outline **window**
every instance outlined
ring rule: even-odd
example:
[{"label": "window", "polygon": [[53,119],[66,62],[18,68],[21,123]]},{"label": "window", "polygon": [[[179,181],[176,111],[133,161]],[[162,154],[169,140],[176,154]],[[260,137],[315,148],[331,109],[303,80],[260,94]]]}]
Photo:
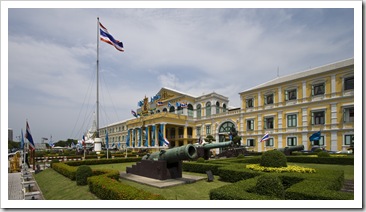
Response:
[{"label": "window", "polygon": [[177,114],[183,114],[183,108],[180,106],[178,106],[177,109]]},{"label": "window", "polygon": [[175,111],[175,107],[173,106],[171,106],[169,110],[170,113],[174,113]]},{"label": "window", "polygon": [[344,90],[353,90],[354,88],[354,78],[353,76],[351,77],[344,78]]},{"label": "window", "polygon": [[353,144],[354,140],[354,135],[345,135],[344,145],[349,145]]},{"label": "window", "polygon": [[247,99],[246,102],[246,108],[250,108],[254,107],[254,102],[253,98],[249,98],[251,99]]},{"label": "window", "polygon": [[355,121],[354,120],[354,107],[350,108],[344,108],[344,122],[346,123]]},{"label": "window", "polygon": [[222,124],[219,129],[219,133],[229,133],[233,127],[235,130],[235,125],[233,123],[229,122],[226,122]]},{"label": "window", "polygon": [[312,145],[317,146],[324,146],[325,144],[324,136],[320,136],[320,140],[316,141],[318,140],[311,141]]},{"label": "window", "polygon": [[285,100],[287,101],[289,100],[293,100],[297,99],[297,90],[295,89],[291,89],[293,90],[286,90],[285,93]]},{"label": "window", "polygon": [[208,102],[206,104],[206,117],[210,117],[211,115],[211,104],[212,103]]},{"label": "window", "polygon": [[273,129],[274,127],[274,118],[272,117],[268,118],[264,118],[264,129]]},{"label": "window", "polygon": [[187,107],[188,111],[188,115],[189,117],[193,117],[193,106],[190,104],[188,104],[188,109]]},{"label": "window", "polygon": [[247,139],[247,146],[254,147],[254,142],[255,144],[254,140],[255,139]]},{"label": "window", "polygon": [[201,105],[199,105],[201,104],[197,105],[197,118],[201,118]]},{"label": "window", "polygon": [[206,135],[211,135],[211,125],[207,125],[206,128]]},{"label": "window", "polygon": [[321,95],[325,93],[325,85],[324,83],[320,83],[318,84],[314,84],[312,87],[312,96],[319,95]]},{"label": "window", "polygon": [[220,112],[220,103],[218,102],[216,102],[216,114],[219,114]]},{"label": "window", "polygon": [[163,112],[167,112],[167,108],[165,108],[164,107]]},{"label": "window", "polygon": [[273,100],[274,94],[268,94],[270,95],[265,95],[264,98],[264,104],[267,105],[269,104],[273,104]]},{"label": "window", "polygon": [[197,136],[201,136],[201,127],[197,127],[196,130],[196,132]]},{"label": "window", "polygon": [[223,112],[226,112],[226,104],[223,104]]},{"label": "window", "polygon": [[289,114],[291,115],[287,115],[287,126],[290,127],[296,127],[297,125],[297,115],[295,114]]},{"label": "window", "polygon": [[247,120],[247,130],[254,130],[254,121],[252,118],[251,120]]},{"label": "window", "polygon": [[297,137],[288,137],[287,140],[287,146],[296,146],[297,144]]},{"label": "window", "polygon": [[273,147],[274,145],[273,138],[269,138],[268,141],[267,139],[265,145],[268,147]]},{"label": "window", "polygon": [[312,125],[321,125],[325,124],[325,113],[324,111],[321,111],[317,112],[313,112],[312,115]]}]

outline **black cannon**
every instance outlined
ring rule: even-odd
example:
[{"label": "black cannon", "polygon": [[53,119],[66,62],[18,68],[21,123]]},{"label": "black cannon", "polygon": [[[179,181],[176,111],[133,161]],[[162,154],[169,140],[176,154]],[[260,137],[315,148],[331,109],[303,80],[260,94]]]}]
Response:
[{"label": "black cannon", "polygon": [[196,147],[191,144],[187,145],[170,149],[164,149],[154,153],[143,156],[142,160],[135,165],[126,168],[126,172],[129,173],[151,178],[162,180],[168,179],[181,178],[182,176],[182,160],[192,160],[197,158],[197,151]]},{"label": "black cannon", "polygon": [[304,145],[297,145],[299,146],[294,146],[282,148],[278,148],[277,150],[282,152],[286,155],[292,155],[292,152],[297,151],[305,150],[304,149]]},{"label": "black cannon", "polygon": [[212,143],[205,143],[201,145],[197,144],[195,144],[195,146],[197,150],[197,156],[198,158],[201,157],[205,159],[206,160],[208,160],[210,156],[210,150],[216,148],[223,148],[234,145],[233,144],[233,141],[226,141],[228,142]]}]

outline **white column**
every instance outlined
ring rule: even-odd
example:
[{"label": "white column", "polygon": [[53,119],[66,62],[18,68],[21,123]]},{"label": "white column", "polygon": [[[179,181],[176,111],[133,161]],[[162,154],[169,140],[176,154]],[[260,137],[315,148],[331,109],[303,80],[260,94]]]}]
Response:
[{"label": "white column", "polygon": [[302,133],[302,139],[304,147],[304,150],[308,150],[308,138],[307,133]]},{"label": "white column", "polygon": [[277,114],[278,118],[277,116],[278,123],[277,130],[278,128],[278,133],[282,132],[282,114],[283,112],[282,111],[278,111],[278,116]]},{"label": "white column", "polygon": [[306,81],[303,81],[302,85],[303,95],[303,102],[304,102],[308,101],[305,99],[307,98],[306,93]]},{"label": "white column", "polygon": [[338,143],[337,136],[337,131],[332,131],[331,134],[331,149],[329,150],[333,151],[337,151],[338,150],[338,146],[337,143]]},{"label": "white column", "polygon": [[336,95],[336,77],[334,73],[332,76],[331,74],[331,97],[335,97]]},{"label": "white column", "polygon": [[[307,131],[308,124],[308,120],[307,107],[303,107],[302,110],[302,121],[303,131]],[[297,118],[300,119],[300,117]]]},{"label": "white column", "polygon": [[331,103],[331,129],[336,129],[338,128],[337,123],[338,123],[337,116],[338,112],[337,114],[337,103]]},{"label": "white column", "polygon": [[280,86],[278,89],[278,96],[279,94],[278,98],[278,102],[279,104],[277,105],[282,106],[282,90]]}]

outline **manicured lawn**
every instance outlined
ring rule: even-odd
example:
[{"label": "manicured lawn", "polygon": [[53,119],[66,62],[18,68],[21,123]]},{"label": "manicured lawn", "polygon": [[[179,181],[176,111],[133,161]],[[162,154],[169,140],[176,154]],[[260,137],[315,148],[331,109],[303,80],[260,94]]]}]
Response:
[{"label": "manicured lawn", "polygon": [[[99,199],[90,192],[88,186],[77,186],[75,181],[72,181],[52,169],[47,169],[36,175],[35,178],[45,198],[49,200],[95,200]],[[231,183],[219,181],[219,176],[214,176],[214,182],[207,182],[207,180],[202,180],[194,183],[165,188],[157,188],[150,186],[137,183],[123,179],[120,179],[121,182],[153,193],[163,195],[166,199],[177,200],[209,200],[209,193],[211,189],[217,188]],[[354,166],[348,165],[338,165],[316,164],[292,163],[287,163],[290,165],[295,165],[317,169],[318,168],[341,169],[345,171],[345,179],[353,180],[354,174]],[[129,163],[106,164],[96,165],[90,165],[92,169],[98,168],[99,169],[115,169],[121,171],[125,171],[127,166],[128,167],[132,166],[135,162]],[[183,174],[206,176],[206,174],[193,173],[183,172]]]},{"label": "manicured lawn", "polygon": [[49,168],[35,175],[35,179],[42,192],[43,195],[46,200],[98,200],[98,198],[93,194],[89,192],[89,188],[87,185],[83,186],[77,186],[75,181],[73,181],[67,178],[50,168]]}]

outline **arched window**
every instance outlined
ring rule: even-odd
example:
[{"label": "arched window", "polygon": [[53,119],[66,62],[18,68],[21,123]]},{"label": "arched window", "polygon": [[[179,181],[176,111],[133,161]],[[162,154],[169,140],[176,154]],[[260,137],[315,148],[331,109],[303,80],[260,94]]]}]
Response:
[{"label": "arched window", "polygon": [[188,115],[189,117],[193,117],[193,108],[192,104],[188,104],[187,108],[188,110]]},{"label": "arched window", "polygon": [[167,108],[165,108],[164,107],[163,112],[167,112]]},{"label": "arched window", "polygon": [[183,108],[180,106],[178,106],[177,109],[177,114],[183,114]]},{"label": "arched window", "polygon": [[175,107],[173,106],[172,105],[169,109],[170,114],[171,113],[174,113],[175,111]]},{"label": "arched window", "polygon": [[201,118],[201,106],[199,103],[197,106],[197,118]]},{"label": "arched window", "polygon": [[220,104],[217,100],[216,105],[216,114],[219,114],[220,112]]},{"label": "arched window", "polygon": [[211,115],[211,104],[212,103],[208,102],[206,104],[206,117],[210,117]]},{"label": "arched window", "polygon": [[157,110],[156,113],[160,113],[160,110]]},{"label": "arched window", "polygon": [[223,104],[223,112],[226,112],[226,104]]}]

